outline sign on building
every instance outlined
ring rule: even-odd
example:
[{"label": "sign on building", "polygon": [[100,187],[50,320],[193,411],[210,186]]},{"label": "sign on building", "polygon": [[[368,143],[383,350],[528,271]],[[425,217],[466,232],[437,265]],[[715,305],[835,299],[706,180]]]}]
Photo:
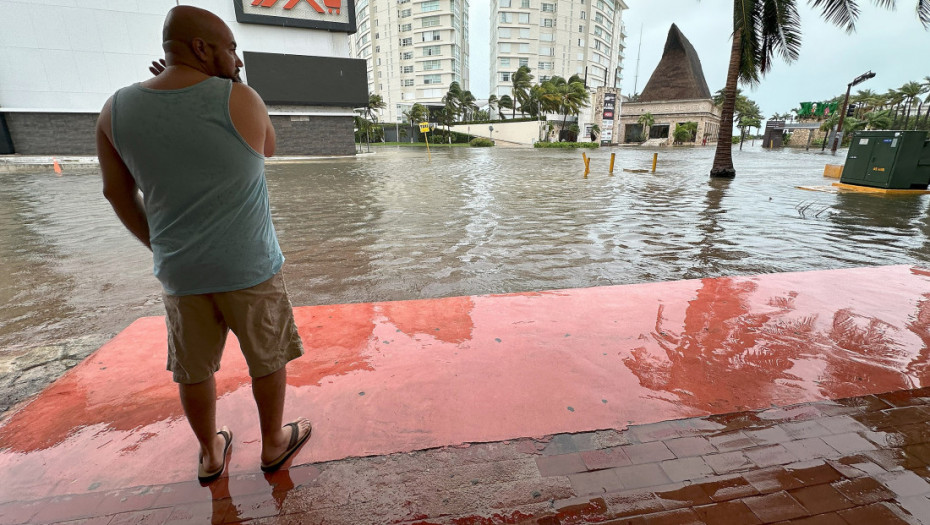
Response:
[{"label": "sign on building", "polygon": [[355,15],[355,0],[233,0],[238,22],[245,23],[318,29],[354,34],[357,30]]}]

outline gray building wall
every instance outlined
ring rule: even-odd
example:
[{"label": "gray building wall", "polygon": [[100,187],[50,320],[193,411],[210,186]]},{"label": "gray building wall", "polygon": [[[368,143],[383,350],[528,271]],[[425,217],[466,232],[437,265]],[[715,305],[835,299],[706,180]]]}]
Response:
[{"label": "gray building wall", "polygon": [[[98,113],[54,113],[10,112],[4,113],[16,154],[61,156],[66,155],[96,156],[95,130]],[[272,121],[276,131],[277,141],[276,155],[355,155],[354,120],[348,116],[288,116],[272,115]]]}]

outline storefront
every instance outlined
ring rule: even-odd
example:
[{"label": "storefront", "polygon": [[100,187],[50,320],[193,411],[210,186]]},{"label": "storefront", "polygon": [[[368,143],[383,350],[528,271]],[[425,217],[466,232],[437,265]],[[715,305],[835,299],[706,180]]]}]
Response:
[{"label": "storefront", "polygon": [[368,103],[365,61],[350,58],[349,35],[355,32],[354,0],[148,0],[133,2],[78,3],[70,8],[55,0],[0,0],[0,124],[0,154],[45,155],[95,155],[94,127],[99,110],[110,95],[120,87],[146,79],[150,62],[163,56],[161,44],[162,27],[166,13],[177,4],[198,6],[216,13],[232,28],[244,63],[243,80],[258,91],[267,104],[278,136],[277,155],[354,155],[354,108]]}]

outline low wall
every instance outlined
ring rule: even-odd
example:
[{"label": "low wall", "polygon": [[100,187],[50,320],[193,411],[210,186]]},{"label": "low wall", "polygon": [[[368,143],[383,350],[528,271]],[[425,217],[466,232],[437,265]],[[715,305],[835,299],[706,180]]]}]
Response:
[{"label": "low wall", "polygon": [[[540,126],[546,123],[542,121],[522,121],[520,122],[496,122],[492,124],[464,124],[452,126],[450,130],[460,133],[518,144],[525,145],[530,145],[539,140],[540,132]],[[493,126],[493,133],[488,127]]]},{"label": "low wall", "polygon": [[[65,113],[16,111],[2,113],[7,123],[13,145],[13,153],[21,155],[41,155],[56,156],[69,155],[96,156],[95,130],[98,113]],[[353,117],[344,115],[327,116],[319,115],[272,115],[271,119],[276,131],[277,142],[276,155],[344,156],[355,154]]]}]

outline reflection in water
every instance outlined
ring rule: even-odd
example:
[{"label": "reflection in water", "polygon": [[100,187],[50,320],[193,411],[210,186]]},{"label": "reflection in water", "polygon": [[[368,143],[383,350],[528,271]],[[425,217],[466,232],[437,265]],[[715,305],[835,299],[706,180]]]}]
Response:
[{"label": "reflection in water", "polygon": [[753,297],[758,291],[757,282],[745,279],[720,278],[702,280],[694,299],[688,302],[681,331],[675,331],[676,320],[666,318],[664,304],[658,307],[655,330],[646,337],[648,344],[634,348],[624,362],[644,386],[658,392],[674,392],[683,404],[713,413],[734,402],[738,408],[791,403],[790,397],[778,386],[792,386],[799,389],[809,388],[809,382],[816,383],[819,397],[836,398],[840,390],[853,386],[858,392],[865,393],[889,388],[906,389],[922,385],[927,365],[927,334],[930,329],[930,301],[920,301],[916,317],[905,327],[925,341],[918,353],[903,344],[901,332],[893,325],[878,318],[861,315],[848,308],[837,309],[825,328],[818,328],[818,314],[797,315],[797,290],[767,299],[768,309],[761,308]]}]

